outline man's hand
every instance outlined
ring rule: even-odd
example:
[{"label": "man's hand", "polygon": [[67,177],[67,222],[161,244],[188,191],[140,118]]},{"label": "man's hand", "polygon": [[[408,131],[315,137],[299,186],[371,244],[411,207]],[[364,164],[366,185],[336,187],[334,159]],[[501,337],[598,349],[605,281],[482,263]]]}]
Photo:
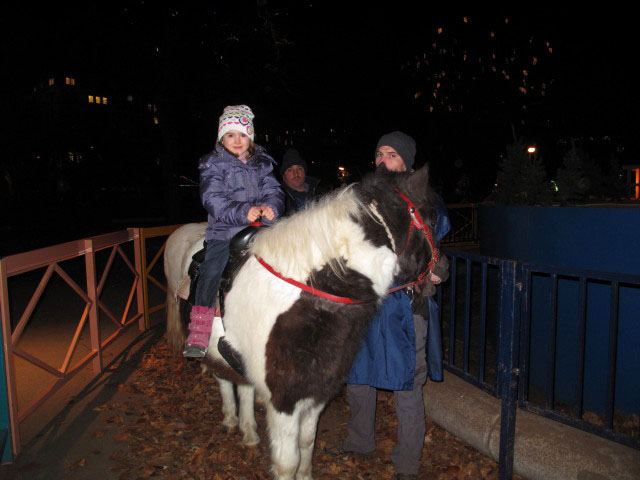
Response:
[{"label": "man's hand", "polygon": [[442,281],[442,280],[439,276],[434,274],[435,273],[430,272],[428,276],[428,280],[432,282],[433,284],[437,285],[441,283]]}]

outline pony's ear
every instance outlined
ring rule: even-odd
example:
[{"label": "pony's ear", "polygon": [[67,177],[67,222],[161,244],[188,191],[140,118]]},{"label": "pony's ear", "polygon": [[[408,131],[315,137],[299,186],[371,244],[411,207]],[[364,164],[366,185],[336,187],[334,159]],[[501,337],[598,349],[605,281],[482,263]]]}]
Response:
[{"label": "pony's ear", "polygon": [[406,183],[409,194],[420,195],[420,197],[424,196],[428,190],[429,172],[428,166],[427,164],[410,175]]}]

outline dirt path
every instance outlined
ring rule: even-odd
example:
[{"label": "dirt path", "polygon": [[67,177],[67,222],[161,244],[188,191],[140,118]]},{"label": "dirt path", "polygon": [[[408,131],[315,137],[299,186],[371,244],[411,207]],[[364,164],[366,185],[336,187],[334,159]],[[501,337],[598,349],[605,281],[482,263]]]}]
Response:
[{"label": "dirt path", "polygon": [[[162,337],[143,357],[140,366],[120,389],[131,394],[130,401],[106,403],[102,408],[109,412],[104,421],[118,426],[113,437],[123,445],[111,455],[113,473],[118,471],[120,480],[144,478],[238,480],[269,480],[269,457],[264,407],[257,405],[256,416],[262,441],[255,449],[241,446],[238,432],[227,432],[221,425],[221,400],[216,382],[211,377],[200,375],[199,365],[173,356]],[[390,457],[395,441],[396,424],[393,395],[387,391],[378,395],[377,456],[369,461],[347,457],[334,457],[323,452],[325,447],[337,444],[344,438],[349,409],[343,394],[331,402],[321,417],[313,462],[315,480],[360,479],[393,479],[394,471]],[[498,479],[497,464],[428,420],[420,479]]]}]

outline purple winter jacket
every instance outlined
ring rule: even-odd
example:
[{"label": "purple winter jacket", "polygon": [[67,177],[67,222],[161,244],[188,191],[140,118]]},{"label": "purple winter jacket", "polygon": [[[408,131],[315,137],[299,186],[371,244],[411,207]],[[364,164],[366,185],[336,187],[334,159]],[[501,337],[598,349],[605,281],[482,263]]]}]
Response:
[{"label": "purple winter jacket", "polygon": [[[238,232],[249,224],[246,217],[250,207],[265,205],[272,208],[276,216],[275,220],[281,215],[284,206],[283,193],[278,182],[272,173],[274,160],[263,147],[255,145],[255,153],[246,164],[225,150],[220,144],[216,144],[216,149],[201,158],[199,163],[200,177],[200,197],[203,205],[208,213],[208,226],[205,237],[206,241],[215,240],[229,240]],[[262,222],[270,223],[264,217]]]}]

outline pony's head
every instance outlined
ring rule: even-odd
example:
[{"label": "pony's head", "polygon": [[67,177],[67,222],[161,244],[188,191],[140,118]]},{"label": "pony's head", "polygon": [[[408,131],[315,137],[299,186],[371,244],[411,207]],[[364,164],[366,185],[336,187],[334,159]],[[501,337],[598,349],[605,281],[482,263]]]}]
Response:
[{"label": "pony's head", "polygon": [[438,262],[439,256],[433,231],[436,219],[437,197],[428,185],[429,175],[427,165],[413,173],[404,172],[400,173],[391,172],[382,166],[366,181],[370,186],[367,190],[371,191],[372,200],[388,225],[390,234],[393,238],[393,247],[398,257],[398,268],[395,280],[403,284],[425,277]]}]

